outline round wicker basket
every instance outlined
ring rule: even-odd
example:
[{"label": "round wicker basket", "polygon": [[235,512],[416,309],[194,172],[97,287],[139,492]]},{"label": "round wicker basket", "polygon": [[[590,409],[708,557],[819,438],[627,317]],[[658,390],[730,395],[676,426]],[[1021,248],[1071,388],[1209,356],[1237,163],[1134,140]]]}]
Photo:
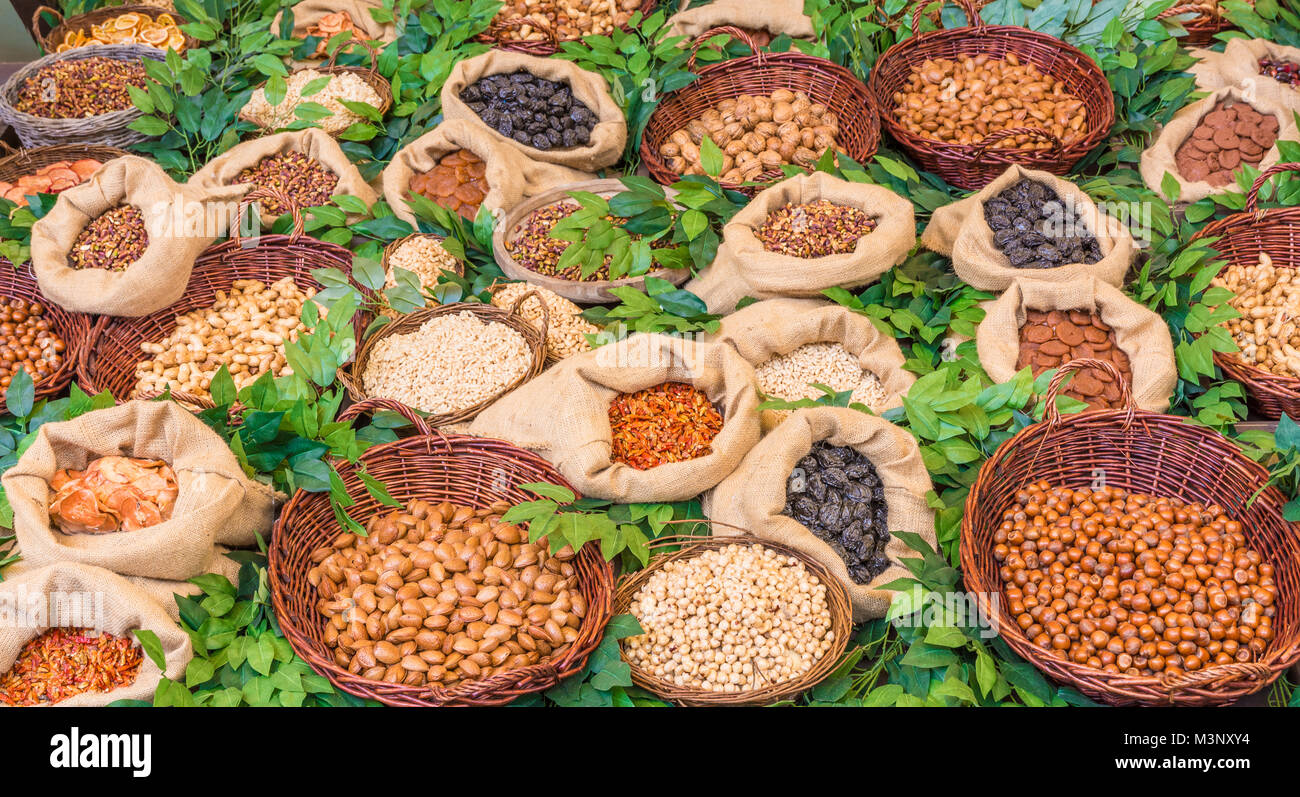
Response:
[{"label": "round wicker basket", "polygon": [[116,158],[133,154],[115,147],[78,144],[58,145],[15,150],[5,143],[0,141],[0,149],[9,153],[0,158],[0,181],[12,183],[22,176],[30,174],[47,165],[61,161],[74,161],[84,159],[93,159],[104,163]]},{"label": "round wicker basket", "polygon": [[[178,27],[187,24],[187,20],[174,11],[158,6],[132,4],[126,5],[101,7],[85,13],[66,18],[56,9],[43,5],[37,7],[31,21],[31,33],[40,47],[47,53],[54,53],[57,47],[69,33],[86,31],[94,25],[99,25],[108,20],[127,13],[136,13],[154,20],[165,13],[174,20]],[[42,13],[52,16],[59,21],[44,37],[40,33]],[[185,35],[185,49],[197,47],[199,42],[189,35]]]},{"label": "round wicker basket", "polygon": [[[514,51],[537,56],[547,56],[559,52],[561,43],[565,41],[579,41],[581,38],[569,39],[559,39],[553,30],[543,24],[537,26],[548,38],[540,41],[516,41],[504,40],[500,38],[504,31],[519,28],[527,24],[537,24],[531,20],[520,19],[498,21],[494,19],[486,32],[475,37],[474,41],[489,44],[498,49]],[[658,0],[643,0],[639,9],[643,18],[647,17],[654,11]],[[622,30],[628,30],[627,25],[622,25]]]},{"label": "round wicker basket", "polygon": [[[959,555],[967,589],[974,594],[985,617],[994,618],[1000,635],[1012,649],[1050,677],[1108,704],[1179,705],[1223,704],[1260,690],[1300,659],[1300,527],[1283,519],[1282,509],[1287,500],[1275,487],[1265,487],[1269,474],[1225,438],[1184,418],[1137,410],[1126,390],[1127,409],[1060,416],[1054,401],[1065,375],[1084,367],[1112,368],[1099,360],[1076,360],[1061,367],[1047,390],[1045,421],[1029,426],[1004,443],[981,468],[965,504]],[[993,551],[995,534],[1022,485],[1044,480],[1058,486],[1081,487],[1093,483],[1100,469],[1107,485],[1131,491],[1217,505],[1241,522],[1250,546],[1274,565],[1278,596],[1273,624],[1275,636],[1259,661],[1213,666],[1172,677],[1139,677],[1095,669],[1055,656],[1031,643],[1001,600],[1003,586]]]},{"label": "round wicker basket", "polygon": [[[91,325],[91,318],[83,314],[66,311],[48,300],[41,294],[30,263],[16,268],[6,260],[0,258],[0,299],[14,298],[41,303],[45,308],[45,317],[49,320],[52,331],[65,342],[65,350],[59,368],[47,377],[34,385],[34,399],[53,398],[63,393],[71,381],[76,370],[82,348],[88,342]],[[0,387],[0,402],[4,401],[4,389]]]},{"label": "round wicker basket", "polygon": [[[368,680],[337,666],[323,640],[324,625],[317,611],[318,591],[307,581],[311,552],[341,533],[326,494],[298,491],[285,506],[273,530],[268,552],[272,602],[281,628],[299,656],[343,691],[394,706],[501,705],[527,693],[543,691],[581,670],[600,641],[609,617],[614,578],[611,565],[602,558],[595,542],[584,546],[573,561],[579,575],[580,589],[589,607],[576,640],[559,658],[446,688],[439,685],[410,686]],[[366,472],[383,483],[394,498],[403,503],[416,499],[485,507],[498,500],[521,502],[536,499],[519,485],[544,482],[570,487],[560,474],[539,456],[501,441],[435,433],[423,419],[395,402],[367,402],[352,406],[340,416],[341,421],[379,408],[402,412],[419,429],[419,435],[370,448],[359,459]],[[358,466],[345,462],[335,462],[350,497],[357,502],[348,513],[360,522],[387,510],[369,494],[357,475]]]},{"label": "round wicker basket", "polygon": [[1156,18],[1161,20],[1185,17],[1181,22],[1188,34],[1184,37],[1180,37],[1185,46],[1206,46],[1214,43],[1214,35],[1230,28],[1232,24],[1223,16],[1217,0],[1200,0],[1202,1],[1175,5],[1160,13]]}]

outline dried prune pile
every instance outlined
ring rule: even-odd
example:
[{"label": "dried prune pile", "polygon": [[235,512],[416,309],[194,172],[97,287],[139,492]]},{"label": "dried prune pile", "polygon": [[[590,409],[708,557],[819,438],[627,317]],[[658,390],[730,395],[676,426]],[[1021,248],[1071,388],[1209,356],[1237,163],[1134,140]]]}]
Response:
[{"label": "dried prune pile", "polygon": [[985,218],[994,235],[995,244],[1008,257],[1013,267],[1025,269],[1053,268],[1073,263],[1093,264],[1102,259],[1100,245],[1070,204],[1062,201],[1053,188],[1034,180],[1022,179],[984,203]]},{"label": "dried prune pile", "polygon": [[501,134],[528,146],[543,150],[587,145],[598,118],[587,105],[575,96],[567,82],[551,81],[521,70],[513,73],[485,76],[463,89],[459,96],[485,123]]},{"label": "dried prune pile", "polygon": [[817,537],[828,544],[846,564],[851,578],[855,583],[866,584],[890,566],[885,551],[890,535],[888,528],[888,511],[881,480],[874,466],[869,459],[851,448],[833,446],[823,441],[815,443],[809,454],[800,460],[788,479],[786,504],[782,513],[808,528]]}]

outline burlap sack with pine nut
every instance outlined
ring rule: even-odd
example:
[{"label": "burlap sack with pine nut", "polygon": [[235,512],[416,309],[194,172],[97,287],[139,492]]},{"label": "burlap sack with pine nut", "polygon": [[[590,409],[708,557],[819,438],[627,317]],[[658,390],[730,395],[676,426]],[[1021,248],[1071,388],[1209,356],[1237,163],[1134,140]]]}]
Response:
[{"label": "burlap sack with pine nut", "polygon": [[[905,359],[895,339],[879,330],[868,317],[835,303],[813,299],[773,299],[754,303],[724,318],[717,333],[705,339],[730,345],[751,365],[757,368],[776,356],[787,354],[806,344],[831,342],[840,344],[857,357],[862,368],[878,377],[888,397],[884,406],[872,409],[878,412],[902,405],[902,399],[917,378],[903,368]],[[790,411],[764,410],[761,414],[762,430],[769,431],[790,415]]]},{"label": "burlap sack with pine nut", "polygon": [[[14,529],[24,560],[37,567],[69,560],[100,566],[122,575],[181,581],[209,571],[218,564],[215,544],[237,547],[253,545],[258,532],[267,537],[274,518],[275,494],[270,488],[246,477],[233,453],[215,432],[173,401],[134,401],[41,427],[32,445],[1,478],[14,512]],[[84,469],[90,460],[107,455],[123,455],[162,460],[170,464],[177,477],[179,492],[171,518],[157,525],[135,531],[98,534],[67,534],[52,525],[48,512],[51,480],[59,468]]]},{"label": "burlap sack with pine nut", "polygon": [[[1093,276],[1115,286],[1122,285],[1135,251],[1133,238],[1126,226],[1100,211],[1095,202],[1072,182],[1046,172],[1012,165],[984,188],[968,197],[935,210],[921,238],[922,246],[952,258],[955,274],[977,289],[996,292],[1004,290],[1017,278],[1031,278],[1043,281],[1067,283]],[[984,214],[983,203],[1026,177],[1050,186],[1064,203],[1070,203],[1080,220],[1097,239],[1103,258],[1094,264],[1075,263],[1048,269],[1017,269],[997,246]]]},{"label": "burlap sack with pine nut", "polygon": [[11,671],[25,644],[50,629],[52,623],[65,627],[72,623],[125,638],[138,645],[132,631],[147,630],[156,634],[163,650],[166,668],[162,671],[144,651],[138,677],[130,684],[105,692],[85,692],[54,704],[59,707],[104,706],[119,700],[151,700],[162,677],[179,680],[193,656],[192,644],[189,637],[156,601],[123,578],[107,570],[89,565],[66,562],[32,570],[20,576],[7,578],[0,585],[0,606],[15,614],[32,612],[24,616],[40,622],[18,621],[0,624],[0,673]]},{"label": "burlap sack with pine nut", "polygon": [[717,536],[733,536],[741,532],[719,524],[735,525],[763,539],[793,547],[821,562],[844,586],[850,595],[855,623],[885,616],[895,593],[878,588],[896,579],[912,576],[899,560],[921,556],[893,535],[885,549],[892,565],[865,585],[853,582],[841,557],[807,528],[783,513],[788,479],[798,463],[820,441],[850,447],[870,459],[883,483],[890,531],[905,531],[921,535],[931,546],[935,545],[934,517],[924,495],[933,488],[914,437],[886,420],[847,408],[819,407],[798,410],[760,441],[746,456],[737,469],[704,497],[703,508]]},{"label": "burlap sack with pine nut", "polygon": [[[492,50],[487,53],[457,62],[443,86],[440,96],[445,120],[466,120],[486,133],[492,140],[514,147],[532,160],[564,166],[590,173],[614,164],[622,157],[628,133],[624,114],[612,97],[607,82],[598,74],[584,70],[571,62],[553,57],[540,57],[504,50]],[[585,146],[542,150],[523,144],[492,129],[459,98],[461,91],[481,78],[497,74],[511,74],[521,69],[546,80],[568,82],[574,97],[582,101],[598,119]]]},{"label": "burlap sack with pine nut", "polygon": [[1020,329],[1025,320],[1026,310],[1080,310],[1095,313],[1114,330],[1116,342],[1129,359],[1133,382],[1131,389],[1134,400],[1141,409],[1156,412],[1166,412],[1178,378],[1171,336],[1168,327],[1159,315],[1129,298],[1120,290],[1093,277],[1070,283],[1056,283],[1027,279],[1015,281],[999,298],[983,303],[986,315],[976,332],[977,355],[986,372],[994,382],[1003,383],[1015,377],[1020,349]]},{"label": "burlap sack with pine nut", "polygon": [[[43,294],[60,307],[76,312],[115,316],[143,316],[171,305],[183,295],[196,257],[226,230],[226,218],[208,219],[202,201],[212,198],[192,187],[175,183],[156,163],[141,157],[126,156],[109,161],[86,182],[62,192],[50,211],[32,227],[31,252],[33,269]],[[98,216],[122,204],[135,205],[144,217],[149,242],[143,256],[120,272],[94,268],[73,269],[67,257],[83,229]]]},{"label": "burlap sack with pine nut", "polygon": [[1260,73],[1259,60],[1263,58],[1300,63],[1300,49],[1261,39],[1234,38],[1229,40],[1221,53],[1208,50],[1195,50],[1191,53],[1199,59],[1189,70],[1196,78],[1196,85],[1199,90],[1212,92],[1225,87],[1235,86],[1257,95],[1262,90],[1267,94],[1267,98],[1293,110],[1300,110],[1300,91]]},{"label": "burlap sack with pine nut", "polygon": [[[759,437],[758,400],[752,368],[730,346],[653,334],[635,334],[621,341],[569,357],[494,403],[474,420],[467,431],[476,436],[499,438],[535,451],[555,465],[582,495],[619,502],[670,502],[690,499],[727,477]],[[712,453],[689,461],[664,464],[645,471],[611,461],[612,433],[608,415],[609,404],[619,395],[653,387],[669,381],[686,382],[703,391],[722,414],[724,426],[712,442]]]},{"label": "burlap sack with pine nut", "polygon": [[[302,130],[279,133],[252,139],[237,145],[211,161],[191,177],[189,184],[204,194],[232,193],[242,197],[254,189],[252,183],[239,183],[235,181],[243,170],[255,167],[265,158],[290,152],[296,152],[316,161],[338,177],[338,182],[330,195],[347,195],[361,199],[368,207],[378,200],[378,196],[343,152],[337,140],[321,129],[308,128]],[[264,227],[268,227],[278,218],[264,213],[260,215]],[[348,222],[360,221],[361,215],[348,213]]]},{"label": "burlap sack with pine nut", "polygon": [[750,0],[716,0],[705,5],[690,8],[688,0],[684,0],[678,13],[669,18],[667,36],[684,36],[694,39],[709,30],[721,26],[736,26],[746,30],[764,30],[774,37],[784,34],[797,39],[814,39],[815,35],[810,17],[804,14],[802,0],[766,0],[758,4]]},{"label": "burlap sack with pine nut", "polygon": [[[723,240],[713,264],[685,287],[705,301],[710,313],[731,313],[741,298],[817,297],[831,287],[860,287],[874,281],[891,268],[904,260],[915,244],[914,208],[910,201],[881,186],[844,181],[821,171],[789,178],[762,191],[723,228]],[[816,258],[799,258],[768,251],[755,235],[771,213],[787,205],[811,203],[822,199],[863,210],[874,218],[878,226],[859,240],[853,252]]]},{"label": "burlap sack with pine nut", "polygon": [[417,226],[417,219],[407,203],[412,178],[435,167],[441,158],[455,150],[467,149],[483,160],[486,168],[485,177],[489,190],[482,204],[491,211],[508,212],[524,199],[541,194],[553,187],[594,179],[594,175],[559,165],[540,162],[527,157],[518,148],[503,143],[491,136],[483,125],[475,125],[464,119],[443,122],[398,151],[381,175],[383,195],[397,217]]}]

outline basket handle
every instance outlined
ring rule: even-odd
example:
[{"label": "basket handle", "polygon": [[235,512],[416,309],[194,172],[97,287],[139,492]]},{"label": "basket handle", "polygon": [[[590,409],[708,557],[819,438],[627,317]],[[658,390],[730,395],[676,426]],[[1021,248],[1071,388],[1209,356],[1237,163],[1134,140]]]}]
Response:
[{"label": "basket handle", "polygon": [[436,433],[425,418],[413,409],[395,400],[379,398],[368,398],[351,405],[338,416],[337,420],[351,422],[361,415],[384,410],[395,412],[413,424],[420,436],[429,436]]},{"label": "basket handle", "polygon": [[1018,135],[1030,135],[1038,137],[1048,142],[1051,146],[1053,152],[1059,152],[1063,147],[1062,141],[1051,132],[1035,127],[1016,127],[997,131],[983,138],[976,147],[971,159],[971,165],[979,163],[992,145],[1004,139]]},{"label": "basket handle", "polygon": [[707,40],[716,35],[726,34],[740,41],[748,47],[761,63],[764,58],[764,54],[761,48],[750,34],[739,27],[728,25],[724,25],[706,30],[695,38],[691,43],[692,53],[687,63],[687,70],[695,73],[697,53],[700,48]]},{"label": "basket handle", "polygon": [[[1276,164],[1264,170],[1254,182],[1248,193],[1244,212],[1255,214],[1258,210],[1258,196],[1265,183],[1273,176],[1287,172],[1300,172],[1300,163],[1291,162]],[[1280,184],[1275,187],[1275,193],[1280,188]]]},{"label": "basket handle", "polygon": [[1060,366],[1050,382],[1044,396],[1045,403],[1044,420],[1051,426],[1057,425],[1061,419],[1061,414],[1055,402],[1066,376],[1088,367],[1098,368],[1110,374],[1120,385],[1120,397],[1125,409],[1124,427],[1130,425],[1138,408],[1135,402],[1128,384],[1113,364],[1102,360],[1087,358],[1070,361]]},{"label": "basket handle", "polygon": [[379,56],[378,48],[368,40],[354,37],[348,41],[341,43],[322,65],[324,67],[334,67],[338,66],[337,61],[338,56],[347,48],[354,44],[359,45],[370,53],[371,64],[368,70],[372,73],[377,73],[377,60]]},{"label": "basket handle", "polygon": [[6,141],[0,139],[0,150],[3,150],[5,157],[21,154],[24,151],[20,148],[15,148]]},{"label": "basket handle", "polygon": [[293,220],[293,228],[290,238],[295,241],[303,236],[305,232],[302,210],[298,203],[281,190],[265,187],[258,187],[244,196],[239,204],[230,238],[238,244],[242,244],[242,236],[240,232],[245,217],[251,205],[262,199],[273,199],[288,208]]},{"label": "basket handle", "polygon": [[[966,15],[969,27],[982,28],[985,24],[971,0],[952,0],[954,4],[960,7]],[[913,36],[918,35],[921,15],[931,3],[932,0],[921,0],[913,11],[911,31]],[[940,13],[944,4],[944,0],[938,0]]]},{"label": "basket handle", "polygon": [[39,31],[42,12],[46,12],[54,16],[58,21],[51,28],[50,32],[64,22],[65,18],[61,12],[49,6],[41,5],[36,8],[31,23],[31,32],[36,41],[46,52],[53,52],[46,39]]},{"label": "basket handle", "polygon": [[1220,686],[1232,682],[1244,680],[1257,680],[1266,678],[1272,673],[1268,666],[1258,662],[1235,662],[1227,664],[1210,666],[1200,670],[1175,674],[1162,674],[1160,678],[1161,686],[1171,693],[1191,688],[1212,685]]},{"label": "basket handle", "polygon": [[1194,13],[1209,16],[1213,18],[1219,17],[1220,13],[1217,0],[1211,0],[1211,2],[1182,4],[1173,6],[1157,15],[1156,20],[1168,19],[1184,14]]},{"label": "basket handle", "polygon": [[528,290],[520,295],[513,303],[508,311],[511,314],[518,314],[524,302],[530,298],[536,298],[541,308],[542,314],[541,334],[544,342],[548,335],[550,324],[550,315],[548,306],[539,292],[535,290]]}]

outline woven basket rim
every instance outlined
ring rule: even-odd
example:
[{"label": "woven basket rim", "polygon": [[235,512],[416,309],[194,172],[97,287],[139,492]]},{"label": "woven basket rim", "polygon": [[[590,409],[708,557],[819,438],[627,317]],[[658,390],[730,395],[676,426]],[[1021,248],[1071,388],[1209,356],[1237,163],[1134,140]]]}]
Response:
[{"label": "woven basket rim", "polygon": [[[33,14],[31,32],[41,48],[48,53],[53,53],[55,49],[49,45],[59,38],[65,38],[68,32],[84,30],[91,25],[128,13],[136,13],[146,15],[152,20],[163,14],[170,15],[179,27],[190,23],[185,17],[173,9],[139,3],[128,3],[120,6],[104,6],[66,18],[60,13],[61,21],[42,37],[39,33],[40,14],[45,11],[52,11],[58,13],[58,9],[54,9],[44,5],[38,7]],[[182,31],[187,50],[200,44],[196,39]],[[166,53],[165,48],[154,48]],[[56,38],[55,34],[63,34]]]},{"label": "woven basket rim", "polygon": [[145,114],[138,108],[123,109],[88,117],[72,118],[54,118],[38,116],[19,111],[12,105],[12,99],[25,80],[51,64],[65,60],[83,60],[93,57],[104,57],[122,61],[133,61],[145,58],[163,60],[166,52],[147,45],[87,45],[61,53],[53,53],[30,62],[13,73],[0,88],[0,118],[15,126],[20,123],[36,126],[76,126],[83,134],[99,132],[127,124]]},{"label": "woven basket rim", "polygon": [[[78,160],[92,157],[96,154],[104,155],[112,153],[112,157],[107,160],[136,154],[120,148],[106,145],[77,143],[68,143],[15,149],[6,155],[0,156],[0,181],[13,182],[4,176],[12,171],[16,177],[29,173],[26,169],[38,169],[60,160]],[[99,158],[93,158],[105,164],[109,161]]]}]

